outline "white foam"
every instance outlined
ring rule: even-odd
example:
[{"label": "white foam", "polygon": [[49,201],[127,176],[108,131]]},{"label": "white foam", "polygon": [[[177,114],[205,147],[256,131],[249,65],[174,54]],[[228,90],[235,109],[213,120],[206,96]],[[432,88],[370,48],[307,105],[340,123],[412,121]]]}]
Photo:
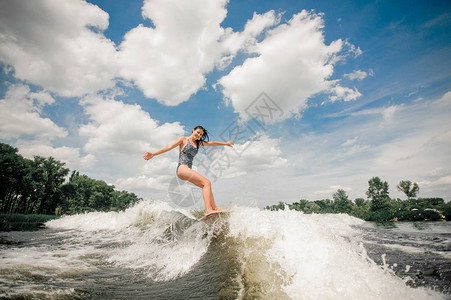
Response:
[{"label": "white foam", "polygon": [[[426,252],[438,255],[450,260],[451,260],[451,253],[444,251],[436,251],[428,250],[424,248],[420,247],[409,246],[396,244],[380,243],[375,243],[367,242],[368,244],[372,244],[376,245],[390,249],[398,250],[406,253],[417,254],[421,254]],[[420,242],[417,243],[421,244]]]},{"label": "white foam", "polygon": [[[45,225],[50,228],[67,229],[76,229],[86,231],[111,230],[120,230],[133,225],[146,224],[148,218],[158,218],[163,213],[177,211],[164,202],[148,201],[142,201],[134,206],[124,211],[118,212],[93,212],[66,216],[47,222]],[[184,214],[190,216],[189,211],[183,211]]]},{"label": "white foam", "polygon": [[[444,295],[422,288],[410,288],[388,268],[382,268],[369,258],[363,246],[360,232],[352,226],[366,224],[362,220],[345,215],[309,215],[294,211],[267,211],[256,208],[234,207],[229,215],[228,222],[228,231],[225,242],[230,242],[234,253],[241,263],[241,272],[238,279],[242,298],[269,297],[301,299],[441,299]],[[105,261],[118,266],[138,270],[157,281],[169,281],[185,275],[191,270],[208,250],[213,234],[221,228],[212,228],[202,222],[193,221],[189,212],[175,210],[165,203],[144,201],[125,211],[116,213],[90,213],[64,217],[46,223],[47,227],[70,230],[61,234],[66,235],[69,244],[77,244],[81,252],[92,253],[98,251]],[[183,223],[179,233],[177,225]]]},{"label": "white foam", "polygon": [[[143,201],[122,212],[110,212],[106,213],[96,212],[63,217],[46,223],[49,228],[68,229],[77,229],[90,234],[85,235],[79,231],[77,235],[85,236],[87,240],[105,243],[117,242],[119,246],[109,251],[106,261],[122,267],[141,270],[154,280],[159,281],[165,281],[172,280],[187,273],[200,259],[206,253],[210,240],[207,236],[213,232],[200,223],[189,228],[185,225],[181,234],[176,233],[177,222],[190,222],[190,217],[194,219],[190,212],[175,209],[163,202]],[[94,237],[91,232],[95,232]]]},{"label": "white foam", "polygon": [[[369,259],[362,245],[359,232],[351,226],[361,224],[361,220],[345,215],[308,215],[293,211],[262,211],[255,208],[235,208],[230,217],[230,235],[240,242],[244,252],[252,253],[251,248],[256,246],[256,240],[262,246],[259,255],[265,259],[261,264],[267,264],[267,272],[273,272],[281,282],[283,290],[289,298],[299,299],[437,299],[443,295],[421,288],[414,289],[409,287],[389,270],[384,270]],[[242,259],[245,264],[253,260],[248,256],[243,255]],[[260,276],[257,280],[260,286],[265,286],[264,278]],[[253,261],[248,268],[262,268]],[[255,273],[248,270],[247,274]]]}]

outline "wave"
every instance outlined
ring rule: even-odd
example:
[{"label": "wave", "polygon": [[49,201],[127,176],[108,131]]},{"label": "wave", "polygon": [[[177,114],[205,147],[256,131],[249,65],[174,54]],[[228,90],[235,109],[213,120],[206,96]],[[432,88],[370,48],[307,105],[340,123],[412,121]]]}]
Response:
[{"label": "wave", "polygon": [[411,288],[388,268],[377,264],[367,255],[359,228],[365,221],[346,215],[309,215],[294,211],[268,211],[255,208],[234,206],[230,208],[230,213],[205,222],[198,221],[191,211],[172,208],[164,202],[143,201],[123,212],[91,213],[63,217],[45,223],[48,228],[69,230],[75,242],[97,243],[99,249],[106,249],[102,254],[106,263],[119,267],[130,269],[146,276],[154,282],[169,282],[184,278],[196,288],[214,277],[218,280],[218,296],[225,298],[244,299],[251,298],[284,299],[384,299],[390,297],[408,299],[430,299],[445,298],[441,294],[425,288]]}]

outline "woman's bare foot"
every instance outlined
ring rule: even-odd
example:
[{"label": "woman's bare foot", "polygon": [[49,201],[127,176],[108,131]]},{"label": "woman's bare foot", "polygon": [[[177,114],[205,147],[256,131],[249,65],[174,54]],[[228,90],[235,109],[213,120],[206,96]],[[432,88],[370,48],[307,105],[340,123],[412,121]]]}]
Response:
[{"label": "woman's bare foot", "polygon": [[215,212],[215,210],[211,209],[210,210],[206,210],[205,213],[205,215],[208,215]]}]

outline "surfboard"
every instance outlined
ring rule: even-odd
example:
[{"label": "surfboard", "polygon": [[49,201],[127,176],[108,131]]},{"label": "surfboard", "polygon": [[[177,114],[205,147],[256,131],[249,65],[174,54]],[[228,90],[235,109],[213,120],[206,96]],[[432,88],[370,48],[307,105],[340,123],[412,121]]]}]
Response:
[{"label": "surfboard", "polygon": [[228,213],[228,211],[224,210],[220,211],[216,211],[203,216],[203,217],[198,220],[200,221],[205,221],[213,217],[226,213]]}]

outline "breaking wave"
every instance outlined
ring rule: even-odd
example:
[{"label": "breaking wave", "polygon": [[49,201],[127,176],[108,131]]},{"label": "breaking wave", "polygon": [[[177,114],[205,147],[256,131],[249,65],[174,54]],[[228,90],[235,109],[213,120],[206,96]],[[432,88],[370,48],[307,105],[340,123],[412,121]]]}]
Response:
[{"label": "breaking wave", "polygon": [[90,213],[64,217],[45,223],[48,228],[64,230],[72,235],[72,243],[95,243],[104,263],[130,270],[155,282],[169,283],[183,278],[192,289],[198,289],[206,281],[216,284],[215,294],[219,297],[238,299],[259,298],[276,299],[436,299],[444,296],[427,288],[411,288],[388,268],[376,264],[367,254],[359,227],[365,221],[346,215],[309,215],[294,211],[269,211],[246,207],[231,207],[229,213],[221,215],[206,222],[199,222],[191,211],[175,209],[162,202],[144,201],[122,212]]}]

